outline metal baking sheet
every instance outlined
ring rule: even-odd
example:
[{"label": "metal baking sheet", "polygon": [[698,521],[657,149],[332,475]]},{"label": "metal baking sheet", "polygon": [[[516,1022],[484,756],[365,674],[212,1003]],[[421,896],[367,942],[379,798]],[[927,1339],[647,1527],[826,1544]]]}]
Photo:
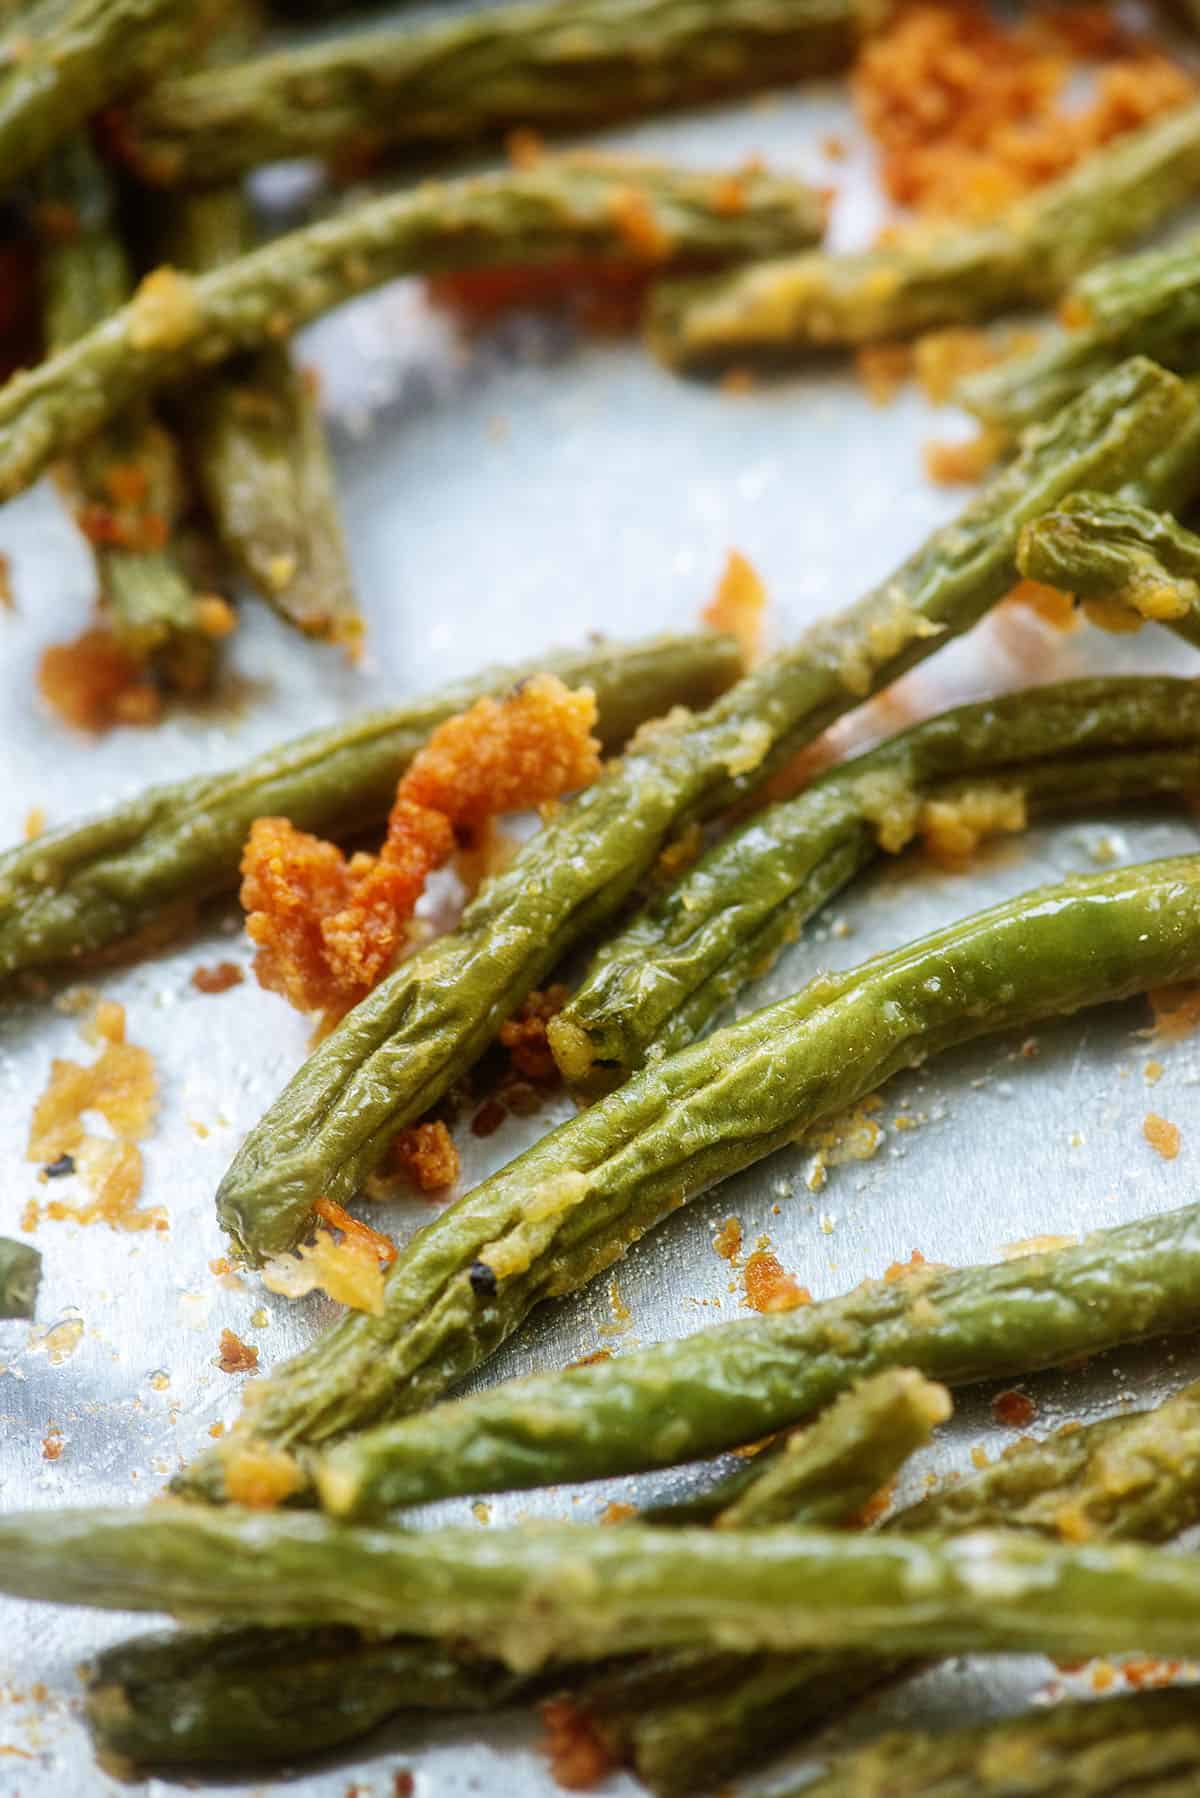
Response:
[{"label": "metal baking sheet", "polygon": [[[162,779],[236,762],[282,737],[476,668],[600,631],[622,636],[689,624],[711,592],[728,548],[739,547],[766,577],[779,641],[860,594],[963,502],[922,477],[919,445],[965,429],[909,392],[877,411],[843,368],[810,371],[737,394],[668,376],[631,343],[579,342],[553,321],[510,318],[467,349],[413,284],[399,284],[349,307],[304,336],[303,355],[320,369],[371,650],[357,670],[287,634],[263,608],[248,602],[220,696],[156,729],[85,741],[45,715],[33,694],[38,652],[79,629],[92,593],[87,554],[47,484],[0,511],[0,548],[10,559],[18,613],[0,617],[0,840],[15,841],[32,806],[57,823]],[[608,1278],[538,1314],[486,1371],[484,1381],[699,1328],[738,1313],[729,1268],[711,1248],[717,1223],[736,1214],[748,1242],[762,1234],[815,1297],[837,1293],[914,1251],[952,1263],[990,1258],[1016,1239],[1124,1221],[1195,1197],[1200,1043],[1153,1049],[1166,1070],[1152,1090],[1146,1081],[1148,1007],[1139,1001],[1040,1029],[1035,1057],[1002,1038],[898,1079],[883,1094],[884,1143],[873,1161],[840,1167],[812,1194],[803,1149],[782,1153],[669,1220]],[[292,1304],[209,1268],[224,1251],[211,1194],[236,1144],[303,1057],[307,1024],[251,981],[221,996],[200,996],[188,982],[198,964],[250,958],[232,909],[181,945],[89,983],[127,1007],[129,1036],[155,1053],[162,1112],[146,1151],[146,1202],[167,1208],[170,1233],[130,1235],[54,1222],[38,1228],[46,1268],[37,1325],[0,1324],[0,1501],[5,1507],[143,1502],[238,1409],[240,1383],[213,1365],[222,1326],[256,1344],[268,1369],[329,1325],[334,1308],[319,1298]],[[998,846],[957,877],[903,862],[860,884],[745,1002],[749,1006],[1047,877],[1200,846],[1195,821],[1170,813],[1071,823]],[[91,1760],[75,1667],[91,1651],[152,1621],[6,1603],[0,1609],[0,1791],[24,1798],[119,1791]],[[835,240],[864,242],[880,217],[867,154],[841,90],[823,88],[615,133],[604,141],[702,164],[754,155],[839,186]],[[390,1798],[395,1770],[410,1769],[420,1798],[550,1798],[555,1789],[525,1714],[466,1724],[397,1723],[347,1758],[298,1769],[287,1788],[305,1798]],[[1031,617],[990,622],[910,678],[921,705],[1108,667],[1198,672],[1200,658],[1166,635],[1057,637]],[[0,1017],[0,1229],[15,1234],[27,1199],[44,1195],[24,1154],[31,1110],[54,1056],[83,1054],[77,1019],[49,1000],[7,1005]],[[951,1663],[859,1710],[850,1735],[899,1718],[955,1718],[1013,1707],[1057,1678],[1048,1662]],[[1138,1352],[1027,1383],[1043,1427],[1154,1398],[1200,1372],[1200,1352],[1189,1345]],[[982,1390],[962,1395],[954,1422],[906,1478],[911,1487],[1006,1442]],[[609,1498],[684,1487],[689,1473],[488,1501],[492,1525],[540,1509],[593,1517]],[[566,1112],[561,1100],[485,1142],[464,1136],[464,1181],[471,1184]],[[1181,1156],[1164,1163],[1141,1136],[1151,1108],[1182,1126]],[[800,1750],[737,1788],[769,1793],[806,1763]],[[402,1236],[430,1213],[418,1202],[392,1206],[381,1221]],[[831,131],[850,145],[848,160],[830,164],[820,146]],[[248,1798],[271,1782],[253,1777],[221,1785]],[[618,1774],[603,1791],[632,1798],[637,1782]],[[57,1461],[42,1458],[51,1426],[64,1438]]]}]

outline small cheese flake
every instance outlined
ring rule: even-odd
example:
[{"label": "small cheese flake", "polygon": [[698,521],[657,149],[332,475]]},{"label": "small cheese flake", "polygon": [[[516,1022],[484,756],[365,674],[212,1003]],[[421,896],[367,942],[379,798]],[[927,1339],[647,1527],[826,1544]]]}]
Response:
[{"label": "small cheese flake", "polygon": [[923,465],[928,478],[937,484],[949,486],[978,483],[993,466],[1004,448],[1005,440],[1001,434],[985,427],[965,441],[952,442],[932,440],[922,446]]},{"label": "small cheese flake", "polygon": [[782,1312],[805,1306],[812,1302],[810,1292],[787,1273],[773,1254],[763,1249],[758,1249],[748,1259],[743,1270],[744,1304],[762,1314]]},{"label": "small cheese flake", "polygon": [[1026,1394],[1011,1389],[994,1396],[991,1406],[992,1413],[997,1423],[1007,1428],[1026,1429],[1037,1415],[1037,1407]]},{"label": "small cheese flake", "polygon": [[981,1471],[989,1465],[989,1459],[986,1449],[981,1445],[975,1445],[971,1451],[971,1460],[974,1467]]},{"label": "small cheese flake", "polygon": [[229,1455],[224,1467],[226,1491],[230,1502],[253,1509],[268,1510],[280,1505],[303,1486],[303,1476],[295,1461],[283,1451],[264,1444],[248,1443]]},{"label": "small cheese flake", "polygon": [[316,1215],[332,1229],[337,1231],[363,1249],[373,1254],[384,1266],[390,1266],[397,1257],[397,1247],[390,1238],[350,1215],[342,1206],[322,1196],[315,1203],[313,1208]]},{"label": "small cheese flake", "polygon": [[1143,1124],[1143,1135],[1152,1148],[1165,1160],[1174,1160],[1180,1152],[1181,1138],[1179,1127],[1157,1114],[1151,1113],[1145,1117]]},{"label": "small cheese flake", "polygon": [[605,1779],[617,1763],[598,1723],[588,1711],[568,1697],[543,1701],[540,1711],[544,1732],[543,1751],[549,1761],[552,1777],[561,1788],[570,1791],[588,1791]]},{"label": "small cheese flake", "polygon": [[855,353],[854,366],[856,376],[873,406],[882,407],[890,405],[901,389],[913,374],[914,362],[912,345],[904,343],[884,343],[862,347]]},{"label": "small cheese flake", "polygon": [[266,1263],[262,1272],[263,1283],[268,1290],[285,1297],[300,1298],[315,1290],[323,1291],[336,1302],[373,1315],[381,1315],[383,1308],[384,1279],[379,1257],[374,1248],[354,1234],[333,1233],[321,1229],[312,1242],[300,1245],[295,1254],[282,1256]]},{"label": "small cheese flake", "polygon": [[713,1247],[719,1258],[731,1263],[740,1254],[743,1238],[741,1221],[736,1217],[731,1216],[721,1225],[713,1239]]},{"label": "small cheese flake", "polygon": [[1142,1034],[1157,1042],[1174,1043],[1190,1037],[1200,1026],[1200,984],[1188,984],[1150,990],[1147,996],[1153,1012],[1153,1025]]},{"label": "small cheese flake", "polygon": [[232,1330],[226,1328],[221,1331],[219,1342],[219,1353],[214,1363],[221,1372],[231,1375],[257,1371],[259,1352],[257,1348],[242,1341]]},{"label": "small cheese flake", "polygon": [[26,842],[35,840],[45,832],[47,821],[47,815],[45,809],[39,805],[28,809],[23,822],[23,837]]},{"label": "small cheese flake", "polygon": [[142,666],[119,645],[107,625],[90,626],[76,640],[47,647],[38,663],[37,684],[42,698],[63,721],[78,729],[97,735],[118,725],[149,726],[158,723],[162,709],[161,695]]},{"label": "small cheese flake", "polygon": [[607,1504],[599,1515],[597,1520],[600,1524],[607,1525],[619,1524],[634,1518],[638,1515],[637,1507],[624,1501],[612,1500]]},{"label": "small cheese flake", "polygon": [[202,319],[193,279],[168,265],[163,265],[153,270],[142,279],[129,304],[128,342],[135,351],[168,351],[181,348],[190,341],[200,327]]},{"label": "small cheese flake", "polygon": [[1161,1078],[1165,1070],[1162,1062],[1152,1058],[1146,1062],[1143,1068],[1143,1077],[1147,1085],[1155,1085]]},{"label": "small cheese flake", "polygon": [[744,666],[748,669],[754,666],[762,657],[767,590],[757,570],[739,550],[731,549],[715,593],[701,613],[702,622],[711,629],[732,635],[738,643]]},{"label": "small cheese flake", "polygon": [[1076,1245],[1079,1239],[1075,1236],[1065,1235],[1043,1234],[1019,1240],[1003,1246],[1001,1252],[1004,1260],[1015,1260],[1031,1255],[1054,1252],[1060,1249]]},{"label": "small cheese flake", "polygon": [[530,993],[516,1015],[501,1024],[498,1040],[509,1053],[514,1068],[529,1080],[545,1083],[558,1080],[558,1069],[548,1043],[548,1026],[565,1005],[568,994],[566,985],[556,984],[546,989]]},{"label": "small cheese flake", "polygon": [[920,1250],[914,1249],[908,1262],[892,1262],[884,1272],[883,1278],[886,1283],[894,1283],[920,1271],[929,1265]]},{"label": "small cheese flake", "polygon": [[[417,1124],[400,1132],[392,1144],[391,1157],[393,1165],[423,1192],[438,1192],[454,1184],[460,1176],[461,1166],[459,1153],[446,1124],[440,1119]],[[504,1108],[500,1105],[495,1127],[503,1120]],[[476,1134],[490,1134],[489,1130],[480,1130]]]},{"label": "small cheese flake", "polygon": [[41,1450],[42,1458],[51,1463],[61,1458],[65,1445],[65,1439],[59,1427],[52,1423],[48,1426],[47,1435],[42,1439]]},{"label": "small cheese flake", "polygon": [[196,967],[190,978],[190,983],[197,992],[207,995],[218,995],[230,990],[244,981],[243,969],[234,962],[226,960],[213,965]]},{"label": "small cheese flake", "polygon": [[1030,579],[1025,579],[1012,589],[1004,603],[1009,606],[1021,607],[1031,612],[1043,622],[1060,633],[1067,634],[1080,628],[1081,618],[1071,595]]}]

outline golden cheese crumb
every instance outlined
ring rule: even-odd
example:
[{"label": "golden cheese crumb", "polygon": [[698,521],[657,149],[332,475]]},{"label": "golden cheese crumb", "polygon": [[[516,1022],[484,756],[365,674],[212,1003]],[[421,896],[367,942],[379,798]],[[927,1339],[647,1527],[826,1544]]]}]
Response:
[{"label": "golden cheese crumb", "polygon": [[25,841],[32,841],[42,835],[46,828],[47,816],[44,807],[36,806],[29,809],[25,816],[23,826],[23,836]]},{"label": "golden cheese crumb", "polygon": [[183,347],[196,333],[202,322],[202,314],[196,297],[194,281],[188,276],[167,264],[153,270],[142,279],[129,304],[130,320],[128,335],[131,347],[136,351],[172,350]]},{"label": "golden cheese crumb", "polygon": [[1151,1113],[1146,1116],[1143,1125],[1143,1134],[1146,1140],[1164,1160],[1174,1160],[1180,1152],[1181,1138],[1179,1127],[1157,1114]]},{"label": "golden cheese crumb", "polygon": [[757,1249],[747,1260],[743,1273],[745,1304],[760,1313],[767,1314],[791,1310],[812,1303],[811,1294],[783,1269],[777,1258],[766,1249]]},{"label": "golden cheese crumb", "polygon": [[989,784],[962,789],[952,797],[928,800],[920,805],[916,828],[924,847],[933,860],[949,870],[962,869],[985,838],[999,834],[1022,832],[1027,824],[1025,795],[1021,789]]},{"label": "golden cheese crumb", "polygon": [[767,592],[760,575],[745,556],[734,549],[729,551],[724,569],[715,594],[701,613],[702,622],[711,629],[732,635],[738,643],[744,667],[750,670],[762,657]]},{"label": "golden cheese crumb", "polygon": [[1034,613],[1041,621],[1060,633],[1068,634],[1079,629],[1081,619],[1072,596],[1057,589],[1029,579],[1023,579],[1009,594],[1003,604],[1023,608]]},{"label": "golden cheese crumb", "polygon": [[252,1372],[258,1368],[259,1352],[257,1348],[244,1342],[231,1330],[227,1328],[221,1331],[218,1356],[214,1364],[224,1373],[229,1374]]},{"label": "golden cheese crumb", "polygon": [[741,1222],[738,1218],[730,1216],[720,1227],[713,1239],[713,1247],[717,1255],[725,1261],[732,1262],[740,1253],[743,1239]]}]

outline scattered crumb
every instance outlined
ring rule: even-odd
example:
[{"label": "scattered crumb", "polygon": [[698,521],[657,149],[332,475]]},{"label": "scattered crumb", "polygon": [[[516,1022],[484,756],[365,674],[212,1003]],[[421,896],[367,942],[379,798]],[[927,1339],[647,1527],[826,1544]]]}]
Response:
[{"label": "scattered crumb", "polygon": [[549,1761],[552,1775],[557,1784],[565,1790],[586,1791],[600,1783],[614,1769],[616,1762],[595,1720],[569,1697],[544,1701],[539,1708],[544,1730],[543,1751]]},{"label": "scattered crumb", "polygon": [[1157,1114],[1151,1113],[1146,1116],[1143,1123],[1143,1135],[1152,1148],[1165,1160],[1174,1160],[1179,1154],[1181,1142],[1181,1134],[1178,1126],[1170,1122]]},{"label": "scattered crumb", "polygon": [[378,1316],[383,1310],[384,1266],[396,1257],[396,1249],[390,1240],[351,1217],[331,1201],[321,1199],[314,1208],[333,1228],[318,1229],[312,1241],[300,1245],[294,1254],[285,1254],[267,1262],[261,1273],[267,1290],[292,1299],[320,1289],[336,1302]]},{"label": "scattered crumb", "polygon": [[[46,1088],[35,1104],[26,1157],[52,1173],[78,1174],[91,1199],[77,1206],[55,1199],[25,1209],[24,1226],[31,1229],[39,1216],[87,1224],[100,1220],[122,1230],[167,1229],[163,1208],[138,1209],[142,1186],[142,1159],[137,1143],[151,1132],[158,1107],[157,1077],[149,1051],[125,1041],[124,1007],[103,1000],[80,1030],[87,1040],[104,1044],[95,1060],[89,1064],[55,1058]],[[86,1128],[87,1113],[99,1113],[114,1134],[100,1137]]]},{"label": "scattered crumb", "polygon": [[971,1451],[971,1462],[977,1470],[984,1470],[989,1464],[989,1457],[985,1448],[977,1444]]},{"label": "scattered crumb", "polygon": [[543,991],[530,992],[517,1014],[500,1025],[499,1037],[500,1044],[508,1050],[514,1068],[528,1079],[540,1083],[558,1082],[558,1069],[548,1043],[547,1026],[562,1009],[568,997],[566,985],[556,984]]},{"label": "scattered crumb", "polygon": [[861,347],[854,355],[855,373],[873,406],[882,407],[890,404],[913,374],[914,366],[913,346],[906,343],[883,343]]},{"label": "scattered crumb", "polygon": [[845,139],[835,132],[831,132],[824,135],[821,140],[820,146],[822,154],[829,160],[836,161],[844,161],[848,155],[848,148]]},{"label": "scattered crumb", "polygon": [[909,1262],[894,1262],[889,1265],[882,1276],[885,1282],[893,1283],[929,1265],[921,1251],[914,1249]]},{"label": "scattered crumb", "polygon": [[218,1420],[209,1426],[208,1433],[212,1439],[219,1439],[224,1435],[226,1426],[223,1422]]},{"label": "scattered crumb", "polygon": [[737,640],[745,669],[751,668],[761,659],[767,595],[765,585],[753,565],[737,549],[729,551],[724,569],[714,596],[702,610],[701,622],[712,630],[728,633]]},{"label": "scattered crumb", "polygon": [[[934,217],[990,218],[1024,194],[1065,173],[1098,146],[1188,99],[1194,90],[1190,76],[1105,8],[1083,5],[1027,14],[1013,23],[993,17],[982,5],[918,3],[898,10],[890,24],[867,40],[853,76],[857,110],[879,146],[884,189],[896,204]],[[1080,108],[1066,87],[1081,60],[1096,67],[1094,99]]]},{"label": "scattered crumb", "polygon": [[1024,1429],[1033,1421],[1037,1414],[1037,1406],[1027,1395],[1015,1390],[1008,1390],[993,1397],[991,1407],[993,1415],[997,1423],[1009,1428]]},{"label": "scattered crumb", "polygon": [[613,1500],[608,1503],[600,1514],[597,1520],[600,1524],[608,1525],[617,1524],[633,1519],[638,1515],[637,1507],[624,1501]]},{"label": "scattered crumb", "polygon": [[130,317],[129,340],[133,350],[170,350],[183,347],[194,335],[202,319],[192,278],[166,264],[152,270],[141,280],[129,304]]},{"label": "scattered crumb", "polygon": [[847,1527],[863,1530],[871,1529],[886,1515],[892,1504],[896,1483],[896,1476],[892,1476],[853,1516],[847,1519]]},{"label": "scattered crumb", "polygon": [[1139,1033],[1155,1041],[1169,1043],[1181,1041],[1192,1035],[1200,1024],[1200,983],[1152,989],[1147,995],[1153,1014],[1154,1021],[1151,1027]]},{"label": "scattered crumb", "polygon": [[55,1462],[61,1458],[65,1445],[65,1439],[58,1425],[52,1423],[48,1426],[47,1435],[42,1439],[41,1450],[42,1458],[48,1462]]},{"label": "scattered crumb", "polygon": [[1060,633],[1066,634],[1076,631],[1080,626],[1080,617],[1072,596],[1057,589],[1029,579],[1023,579],[1012,590],[1003,603],[1007,606],[1021,607],[1032,612],[1042,621]]},{"label": "scattered crumb", "polygon": [[470,1125],[471,1133],[478,1138],[484,1139],[491,1136],[500,1128],[508,1114],[504,1105],[495,1096],[490,1096],[480,1106],[473,1116]]},{"label": "scattered crumb", "polygon": [[190,978],[190,983],[198,992],[208,995],[221,994],[242,983],[244,979],[243,971],[236,963],[226,960],[212,966],[196,967]]},{"label": "scattered crumb", "polygon": [[393,1789],[392,1798],[412,1798],[415,1791],[415,1776],[406,1769],[399,1769],[393,1773]]},{"label": "scattered crumb", "polygon": [[214,1363],[220,1371],[230,1375],[257,1371],[259,1355],[257,1347],[245,1343],[231,1330],[227,1328],[221,1331],[218,1356]]},{"label": "scattered crumb", "polygon": [[941,406],[950,402],[960,381],[969,375],[980,371],[1011,355],[1028,352],[1037,342],[1036,333],[1028,331],[995,332],[964,327],[953,327],[926,333],[913,345],[913,360],[917,380],[930,403]]},{"label": "scattered crumb", "polygon": [[47,815],[45,809],[39,805],[28,809],[23,822],[23,837],[26,842],[35,840],[45,832],[47,821]]},{"label": "scattered crumb", "polygon": [[1155,1059],[1151,1059],[1146,1062],[1143,1069],[1143,1076],[1146,1083],[1150,1085],[1157,1084],[1165,1071],[1162,1063]]},{"label": "scattered crumb", "polygon": [[162,709],[161,696],[143,668],[120,647],[109,628],[96,624],[72,642],[50,646],[41,657],[37,673],[37,686],[44,700],[62,720],[76,728],[96,735],[119,725],[149,726],[158,723]]},{"label": "scattered crumb", "polygon": [[744,1304],[762,1314],[791,1310],[812,1303],[811,1294],[783,1269],[776,1257],[768,1251],[759,1248],[748,1258],[743,1270]]},{"label": "scattered crumb", "polygon": [[[405,1175],[423,1192],[441,1191],[456,1182],[461,1172],[460,1156],[446,1124],[441,1119],[417,1124],[400,1132],[391,1146],[391,1161],[397,1171]],[[482,1113],[482,1107],[471,1127],[476,1135],[490,1134],[491,1130],[480,1130],[474,1127]],[[498,1128],[505,1114],[504,1106],[498,1105],[499,1114],[492,1128]]]},{"label": "scattered crumb", "polygon": [[939,485],[973,484],[979,482],[993,466],[1004,445],[1003,436],[986,428],[980,428],[972,438],[955,442],[932,440],[922,446],[923,465],[928,478]]},{"label": "scattered crumb", "polygon": [[713,1239],[713,1248],[719,1257],[728,1262],[734,1261],[741,1251],[743,1239],[742,1227],[739,1218],[730,1216],[720,1227]]},{"label": "scattered crumb", "polygon": [[11,579],[11,562],[8,555],[0,553],[0,611],[10,613],[15,612],[16,604]]},{"label": "scattered crumb", "polygon": [[719,379],[718,386],[722,394],[731,397],[740,397],[753,392],[757,386],[757,378],[753,370],[744,366],[734,366],[724,370]]},{"label": "scattered crumb", "polygon": [[590,782],[600,770],[599,744],[591,733],[596,717],[595,695],[587,688],[572,692],[555,676],[537,674],[500,699],[486,697],[436,728],[399,783],[381,852],[345,856],[338,846],[296,829],[284,818],[259,818],[253,824],[243,857],[242,903],[247,912],[247,932],[258,948],[254,966],[260,985],[281,993],[301,1011],[322,1013],[326,1027],[337,1021],[385,975],[406,944],[410,917],[430,872],[448,862],[461,837],[468,838],[495,814],[527,808]]}]

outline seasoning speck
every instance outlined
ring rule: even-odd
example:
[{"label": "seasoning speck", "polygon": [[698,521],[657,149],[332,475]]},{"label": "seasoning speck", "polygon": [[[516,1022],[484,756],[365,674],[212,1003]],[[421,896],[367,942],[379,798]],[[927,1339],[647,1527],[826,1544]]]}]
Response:
[{"label": "seasoning speck", "polygon": [[469,1279],[472,1290],[478,1298],[494,1298],[498,1291],[498,1284],[495,1272],[486,1262],[476,1260],[472,1263],[469,1270]]},{"label": "seasoning speck", "polygon": [[74,1158],[70,1153],[64,1153],[55,1160],[45,1165],[42,1170],[45,1177],[53,1179],[73,1175],[77,1169]]}]

